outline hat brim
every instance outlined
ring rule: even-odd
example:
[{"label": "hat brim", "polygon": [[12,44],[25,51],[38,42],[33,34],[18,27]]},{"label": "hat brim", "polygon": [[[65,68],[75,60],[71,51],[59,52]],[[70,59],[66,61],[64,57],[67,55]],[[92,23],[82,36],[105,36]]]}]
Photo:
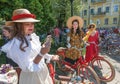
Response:
[{"label": "hat brim", "polygon": [[94,29],[96,29],[96,24],[94,23],[92,23],[88,26],[93,25],[94,25]]},{"label": "hat brim", "polygon": [[29,22],[40,22],[40,20],[38,20],[31,18],[25,18],[23,19],[11,21],[6,21],[5,24],[7,26],[13,26],[15,22],[16,23]]},{"label": "hat brim", "polygon": [[82,28],[83,27],[83,23],[84,23],[82,18],[78,16],[74,16],[70,17],[67,21],[67,26],[68,28],[72,28],[72,23],[74,20],[78,20],[79,23],[79,27]]}]

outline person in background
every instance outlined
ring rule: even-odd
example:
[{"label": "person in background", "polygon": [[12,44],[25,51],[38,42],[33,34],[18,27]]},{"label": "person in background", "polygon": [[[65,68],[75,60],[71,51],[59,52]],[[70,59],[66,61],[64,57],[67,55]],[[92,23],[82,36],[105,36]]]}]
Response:
[{"label": "person in background", "polygon": [[67,26],[70,30],[70,31],[67,36],[67,44],[68,50],[66,52],[66,56],[68,56],[64,59],[67,61],[73,64],[74,64],[81,55],[81,51],[77,49],[80,49],[82,46],[82,41],[83,43],[82,38],[84,37],[84,33],[81,28],[82,28],[83,24],[83,21],[81,17],[77,16],[73,16],[69,18],[67,22]]},{"label": "person in background", "polygon": [[4,43],[6,43],[11,39],[12,39],[13,34],[12,36],[13,32],[13,27],[9,26],[3,26],[2,29],[2,38],[4,39]]},{"label": "person in background", "polygon": [[54,31],[55,42],[55,46],[58,46],[59,45],[60,37],[60,29],[58,27],[54,27],[56,28],[52,31]]},{"label": "person in background", "polygon": [[[13,28],[12,26],[3,26],[2,29],[2,39],[4,40],[4,44],[5,44],[9,41],[12,40],[13,36],[14,33]],[[13,67],[17,67],[18,65],[13,61],[6,56],[6,64],[9,64],[13,66]]]},{"label": "person in background", "polygon": [[1,51],[5,52],[10,59],[11,59],[16,63],[17,63],[21,70],[19,81],[19,84],[53,84],[52,80],[49,74],[49,72],[47,66],[45,62],[45,59],[47,59],[47,61],[54,60],[59,60],[59,57],[56,55],[52,55],[48,54],[50,50],[51,46],[51,42],[50,38],[52,37],[48,36],[44,44],[42,46],[41,43],[39,40],[39,35],[38,37],[34,31],[34,26],[35,22],[39,22],[41,20],[37,20],[35,15],[31,13],[30,12],[29,10],[25,9],[17,9],[13,11],[12,20],[13,21],[9,21],[5,22],[8,24],[5,26],[9,26],[9,25],[14,27],[14,35],[12,40],[8,41],[8,43],[7,43],[1,47]]},{"label": "person in background", "polygon": [[96,29],[96,24],[93,23],[88,26],[88,30],[85,37],[82,39],[87,43],[86,52],[85,61],[88,62],[90,62],[93,58],[95,56],[98,54],[98,50],[99,38],[99,33]]}]

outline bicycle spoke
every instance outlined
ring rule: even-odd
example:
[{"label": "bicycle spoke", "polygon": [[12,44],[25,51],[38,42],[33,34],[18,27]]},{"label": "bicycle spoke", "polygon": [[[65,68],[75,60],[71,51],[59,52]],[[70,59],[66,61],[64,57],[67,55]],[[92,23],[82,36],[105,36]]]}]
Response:
[{"label": "bicycle spoke", "polygon": [[113,80],[113,79],[115,75],[115,71],[113,67],[108,61],[103,58],[97,58],[93,60],[92,63],[93,68],[99,77],[102,81],[108,82],[112,80]]}]

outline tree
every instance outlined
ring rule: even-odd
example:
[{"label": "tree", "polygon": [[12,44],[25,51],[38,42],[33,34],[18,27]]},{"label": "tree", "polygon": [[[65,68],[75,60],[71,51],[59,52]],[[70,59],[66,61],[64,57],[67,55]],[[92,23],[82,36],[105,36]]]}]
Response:
[{"label": "tree", "polygon": [[[25,8],[29,10],[36,15],[37,19],[41,20],[40,21],[40,23],[37,23],[36,28],[36,30],[38,33],[39,34],[43,33],[48,32],[55,26],[56,26],[56,25],[61,27],[64,23],[64,25],[66,24],[66,20],[71,16],[70,9],[71,8],[70,5],[70,0],[0,0],[0,16],[2,20],[11,21],[11,18],[13,10],[19,8]],[[73,12],[74,10],[74,15],[79,15],[80,13],[81,8],[82,8],[80,4],[80,1],[82,0],[74,0],[74,5]]]}]

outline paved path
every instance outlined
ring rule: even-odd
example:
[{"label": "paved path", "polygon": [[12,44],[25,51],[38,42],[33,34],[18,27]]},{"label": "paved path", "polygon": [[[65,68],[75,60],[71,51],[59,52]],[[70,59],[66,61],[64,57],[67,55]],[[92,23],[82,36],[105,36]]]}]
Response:
[{"label": "paved path", "polygon": [[108,84],[120,84],[120,55],[116,56],[108,56],[107,54],[103,53],[101,54],[104,55],[107,60],[109,60],[110,64],[111,62],[113,66],[114,66],[116,74],[114,79],[110,82],[105,83]]}]

